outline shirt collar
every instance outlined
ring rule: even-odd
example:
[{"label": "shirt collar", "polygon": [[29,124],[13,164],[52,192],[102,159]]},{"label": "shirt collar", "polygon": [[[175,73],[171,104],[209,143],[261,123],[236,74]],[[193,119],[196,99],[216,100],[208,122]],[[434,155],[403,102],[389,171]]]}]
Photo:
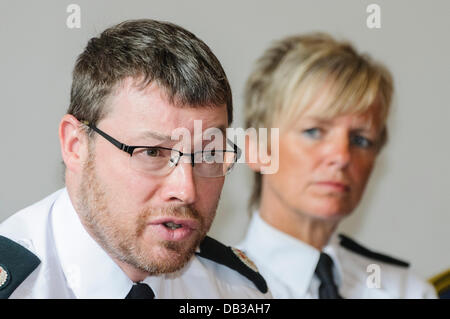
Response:
[{"label": "shirt collar", "polygon": [[[266,271],[289,287],[293,287],[298,295],[305,295],[310,287],[320,255],[320,251],[313,247],[277,229],[270,225],[260,217],[259,213],[255,212],[250,222],[246,236],[242,244],[248,251],[246,252],[255,263],[260,265],[262,272]],[[337,239],[334,233],[328,244],[323,251],[330,255],[336,267],[335,268],[336,281],[339,285],[342,272],[335,252],[334,245]]]},{"label": "shirt collar", "polygon": [[57,253],[68,285],[72,290],[77,298],[124,298],[130,290],[133,283],[112,259],[87,232],[81,222],[74,208],[70,199],[66,188],[64,188],[61,194],[56,201],[52,213],[52,221],[53,231]]}]

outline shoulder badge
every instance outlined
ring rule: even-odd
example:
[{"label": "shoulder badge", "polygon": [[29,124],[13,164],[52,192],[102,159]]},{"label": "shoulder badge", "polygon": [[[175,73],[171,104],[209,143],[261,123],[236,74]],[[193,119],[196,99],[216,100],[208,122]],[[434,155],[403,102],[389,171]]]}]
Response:
[{"label": "shoulder badge", "polygon": [[254,283],[258,290],[263,293],[267,293],[268,289],[265,279],[262,276],[258,271],[254,263],[239,249],[226,246],[211,237],[206,236],[200,245],[200,252],[195,253],[202,257],[224,265],[238,272]]},{"label": "shoulder badge", "polygon": [[10,278],[10,275],[6,267],[0,264],[0,289],[1,289],[7,286],[9,282]]},{"label": "shoulder badge", "polygon": [[429,281],[434,287],[440,299],[450,299],[450,268],[445,271],[429,279]]},{"label": "shoulder badge", "polygon": [[0,299],[7,299],[14,291],[31,273],[40,263],[39,258],[22,246],[11,240],[0,235]]},{"label": "shoulder badge", "polygon": [[372,259],[402,267],[409,267],[409,263],[389,256],[376,252],[370,250],[364,247],[345,235],[343,234],[339,234],[340,241],[340,245],[345,248],[356,253]]}]

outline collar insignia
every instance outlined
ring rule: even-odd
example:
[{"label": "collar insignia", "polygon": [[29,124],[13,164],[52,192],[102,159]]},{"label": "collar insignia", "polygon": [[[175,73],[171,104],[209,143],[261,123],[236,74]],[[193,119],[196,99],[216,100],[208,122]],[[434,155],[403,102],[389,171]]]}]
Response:
[{"label": "collar insignia", "polygon": [[236,248],[232,247],[231,248],[232,250],[235,255],[247,266],[253,270],[253,271],[258,272],[258,270],[255,264],[246,256],[244,252]]},{"label": "collar insignia", "polygon": [[8,285],[10,278],[10,274],[6,268],[6,267],[0,264],[0,289],[2,289]]}]

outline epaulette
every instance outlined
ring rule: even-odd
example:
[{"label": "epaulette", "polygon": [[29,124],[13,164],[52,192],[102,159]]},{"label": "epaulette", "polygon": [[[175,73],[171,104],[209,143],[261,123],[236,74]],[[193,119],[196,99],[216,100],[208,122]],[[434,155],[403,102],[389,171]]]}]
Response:
[{"label": "epaulette", "polygon": [[447,270],[429,279],[429,281],[435,288],[438,295],[440,299],[450,299],[450,269]]},{"label": "epaulette", "polygon": [[340,240],[340,245],[347,249],[356,253],[372,259],[399,266],[404,267],[409,267],[409,263],[389,256],[376,252],[370,250],[362,246],[353,240],[343,234],[339,234]]},{"label": "epaulette", "polygon": [[206,236],[200,245],[200,252],[196,252],[197,255],[226,266],[238,272],[254,283],[260,292],[267,293],[268,289],[266,282],[253,263],[241,250],[226,246],[213,238]]},{"label": "epaulette", "polygon": [[7,299],[14,291],[37,267],[41,262],[38,257],[22,246],[11,240],[0,235],[0,299]]}]

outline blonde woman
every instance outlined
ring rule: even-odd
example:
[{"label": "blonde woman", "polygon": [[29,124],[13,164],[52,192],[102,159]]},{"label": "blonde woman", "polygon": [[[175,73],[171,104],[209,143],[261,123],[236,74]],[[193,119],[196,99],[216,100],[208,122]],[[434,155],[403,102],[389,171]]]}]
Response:
[{"label": "blonde woman", "polygon": [[393,86],[391,75],[385,67],[358,53],[350,44],[337,41],[325,34],[312,34],[286,38],[274,44],[260,58],[248,80],[245,93],[245,114],[247,127],[278,127],[280,131],[279,143],[270,147],[279,147],[279,171],[274,174],[260,174],[264,166],[260,160],[249,164],[255,175],[254,186],[250,205],[255,209],[246,237],[240,246],[257,265],[275,298],[434,298],[435,293],[432,287],[412,274],[407,263],[365,248],[348,237],[336,233],[337,225],[353,212],[360,200],[377,158],[387,139],[386,121],[390,109]]}]

